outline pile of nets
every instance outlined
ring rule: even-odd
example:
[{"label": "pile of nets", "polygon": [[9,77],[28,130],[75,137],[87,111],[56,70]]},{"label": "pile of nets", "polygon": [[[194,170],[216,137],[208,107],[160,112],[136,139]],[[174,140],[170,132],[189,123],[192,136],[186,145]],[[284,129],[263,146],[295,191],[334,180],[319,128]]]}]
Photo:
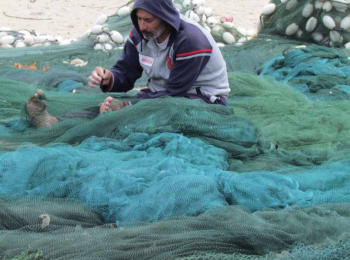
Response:
[{"label": "pile of nets", "polygon": [[[0,58],[0,259],[169,259],[184,260],[215,259],[286,259],[349,259],[350,255],[350,159],[349,52],[345,49],[331,48],[261,32],[259,36],[240,45],[231,45],[221,48],[227,65],[231,92],[228,98],[229,107],[206,104],[196,100],[169,97],[142,101],[114,112],[85,114],[80,111],[96,111],[98,105],[109,95],[121,100],[132,100],[136,90],[126,93],[105,93],[87,86],[87,78],[96,66],[112,67],[123,51],[117,45],[107,52],[105,48],[93,50],[97,42],[88,35],[69,45],[63,45],[1,50]],[[48,112],[61,120],[48,127],[36,128],[29,124],[25,111],[26,100],[39,89],[45,91]],[[129,17],[112,16],[106,23],[111,31],[117,30],[124,38],[132,27]],[[143,87],[147,79],[142,77],[135,86]]]},{"label": "pile of nets", "polygon": [[348,0],[309,0],[305,1],[291,0],[273,0],[263,8],[261,19],[261,29],[263,32],[297,38],[303,41],[314,42],[322,45],[334,47],[343,47],[350,48],[350,17],[348,16],[350,4]]}]

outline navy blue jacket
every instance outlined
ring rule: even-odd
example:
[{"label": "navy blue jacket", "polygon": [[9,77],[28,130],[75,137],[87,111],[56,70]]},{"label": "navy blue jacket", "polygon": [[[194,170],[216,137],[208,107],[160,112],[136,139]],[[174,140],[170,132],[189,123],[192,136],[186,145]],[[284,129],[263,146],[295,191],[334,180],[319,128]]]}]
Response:
[{"label": "navy blue jacket", "polygon": [[[179,96],[204,95],[208,101],[211,97],[220,96],[226,96],[230,91],[227,75],[226,65],[221,53],[215,41],[209,32],[197,23],[183,16],[175,9],[171,0],[136,0],[131,14],[131,18],[134,26],[124,47],[123,53],[115,66],[109,70],[113,73],[113,77],[110,87],[105,91],[118,92],[126,92],[133,89],[135,81],[140,78],[144,71],[149,77],[148,85],[149,91],[141,93],[138,97],[143,98],[155,98],[165,96]],[[168,39],[166,48],[160,50],[154,40],[145,40],[139,29],[136,13],[138,9],[142,9],[150,13],[164,21],[172,27],[172,31]]]}]

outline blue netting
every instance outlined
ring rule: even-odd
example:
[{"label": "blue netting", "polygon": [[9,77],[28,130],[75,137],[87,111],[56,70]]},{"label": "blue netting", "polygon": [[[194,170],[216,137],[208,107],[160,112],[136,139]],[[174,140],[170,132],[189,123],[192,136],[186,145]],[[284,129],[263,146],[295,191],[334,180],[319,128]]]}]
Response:
[{"label": "blue netting", "polygon": [[21,197],[25,196],[34,197],[68,198],[77,199],[99,210],[107,221],[122,223],[136,223],[140,221],[154,221],[174,216],[197,215],[216,207],[232,205],[241,205],[252,211],[262,210],[266,208],[287,208],[294,205],[308,206],[327,203],[350,202],[349,188],[350,178],[345,169],[349,167],[349,161],[336,162],[319,168],[289,170],[288,172],[254,172],[239,174],[227,171],[227,152],[206,144],[198,139],[185,137],[177,134],[162,134],[151,136],[144,134],[135,134],[122,141],[93,138],[88,139],[78,146],[58,145],[44,148],[34,147],[3,154],[0,159],[1,189],[1,196]]},{"label": "blue netting", "polygon": [[[273,77],[277,80],[285,82],[308,95],[312,100],[331,100],[335,98],[338,99],[349,99],[349,92],[350,84],[349,80],[350,72],[350,62],[344,51],[340,50],[331,51],[325,47],[317,46],[301,46],[301,48],[295,48],[288,50],[282,55],[273,58],[264,65],[259,75],[268,75]],[[321,94],[313,96],[309,94],[311,93]]]}]

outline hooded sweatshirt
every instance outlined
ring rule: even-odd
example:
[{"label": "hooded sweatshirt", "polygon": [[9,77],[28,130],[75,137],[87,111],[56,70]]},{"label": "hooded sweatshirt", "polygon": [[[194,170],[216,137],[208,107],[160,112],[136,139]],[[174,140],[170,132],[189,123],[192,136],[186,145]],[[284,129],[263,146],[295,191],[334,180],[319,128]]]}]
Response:
[{"label": "hooded sweatshirt", "polygon": [[[165,96],[182,97],[187,97],[196,96],[202,97],[205,101],[214,103],[217,97],[226,97],[230,91],[227,73],[226,64],[218,47],[215,41],[209,32],[197,23],[180,14],[173,5],[172,0],[136,0],[131,14],[131,18],[134,25],[124,46],[123,53],[115,66],[109,70],[113,73],[110,86],[103,91],[108,92],[126,92],[133,89],[135,81],[141,77],[144,71],[149,78],[147,86],[149,91],[142,92],[136,97],[141,98],[156,98]],[[158,44],[156,39],[146,40],[140,31],[136,14],[138,9],[142,9],[161,19],[172,27],[172,31],[168,38],[163,43]]]}]

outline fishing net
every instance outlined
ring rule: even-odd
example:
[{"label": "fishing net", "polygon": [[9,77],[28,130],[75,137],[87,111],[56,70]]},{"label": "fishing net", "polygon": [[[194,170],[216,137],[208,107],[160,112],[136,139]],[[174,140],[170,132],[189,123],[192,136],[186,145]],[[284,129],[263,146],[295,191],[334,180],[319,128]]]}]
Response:
[{"label": "fishing net", "polygon": [[[117,111],[99,114],[98,106],[108,95],[123,101],[132,100],[136,90],[126,93],[105,93],[87,86],[87,78],[96,66],[111,67],[121,54],[122,43],[100,42],[99,34],[88,33],[69,45],[61,45],[57,42],[44,46],[0,50],[0,259],[165,259],[188,260],[211,259],[328,259],[350,259],[350,192],[349,162],[350,148],[349,92],[350,86],[349,50],[316,45],[305,38],[284,37],[273,28],[277,16],[299,17],[305,5],[316,1],[305,1],[286,16],[283,11],[287,3],[278,3],[273,16],[262,16],[265,27],[258,36],[242,44],[227,45],[221,49],[227,65],[231,91],[228,99],[229,107],[172,97],[141,101]],[[26,101],[39,89],[44,90],[48,113],[58,118],[58,122],[50,126],[37,128],[30,124],[25,107]],[[131,27],[130,18],[119,14],[105,20],[103,35],[113,35],[111,31],[118,31],[125,39]],[[179,1],[174,1],[183,13],[198,10]],[[239,37],[243,37],[240,31],[222,24],[220,28]],[[135,86],[143,87],[147,79],[142,77]]]},{"label": "fishing net", "polygon": [[349,3],[347,0],[333,0],[329,1],[317,0],[308,0],[304,1],[292,0],[273,0],[265,7],[262,12],[260,28],[263,32],[291,37],[299,39],[303,41],[312,42],[322,45],[337,47],[350,47],[349,41],[350,39],[348,30],[350,27],[350,18],[348,17]]}]

